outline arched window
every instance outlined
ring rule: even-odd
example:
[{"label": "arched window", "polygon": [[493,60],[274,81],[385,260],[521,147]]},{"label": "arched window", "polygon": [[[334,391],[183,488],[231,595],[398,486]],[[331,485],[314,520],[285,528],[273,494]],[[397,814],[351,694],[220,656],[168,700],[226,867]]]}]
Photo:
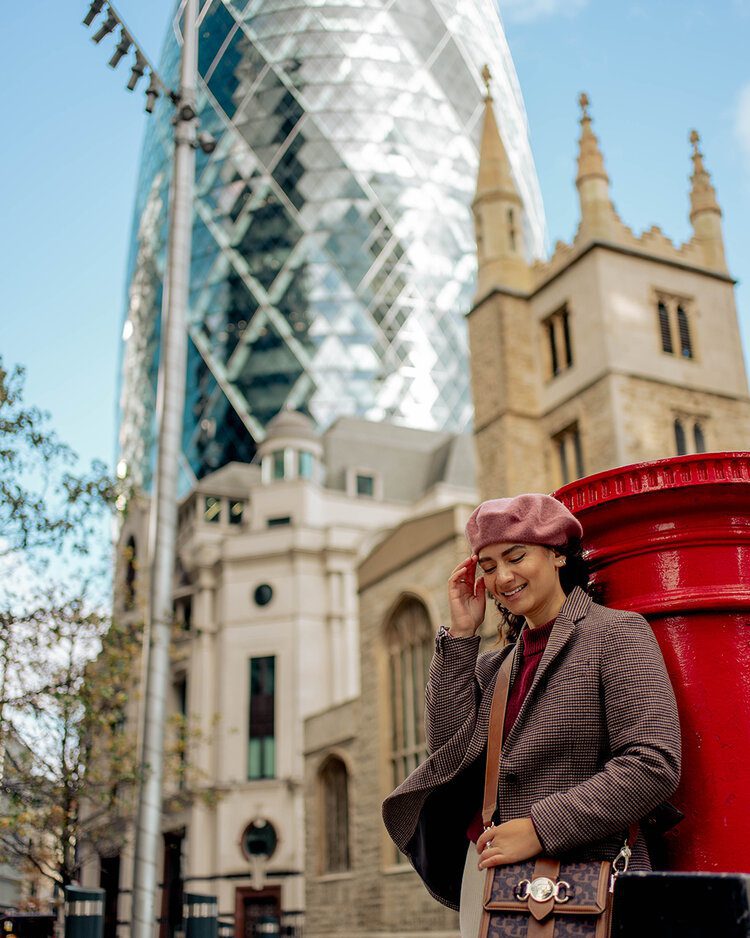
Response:
[{"label": "arched window", "polygon": [[693,428],[694,433],[695,453],[701,453],[706,452],[706,444],[703,429],[700,423],[696,422]]},{"label": "arched window", "polygon": [[516,251],[516,237],[515,218],[513,209],[509,208],[507,211],[507,216],[508,232],[509,244],[511,251]]},{"label": "arched window", "polygon": [[391,756],[392,778],[395,787],[427,756],[424,729],[424,693],[434,645],[433,629],[425,606],[417,598],[408,596],[399,603],[386,626],[385,635],[388,652],[389,693],[391,716]]},{"label": "arched window", "polygon": [[127,542],[125,550],[125,568],[124,591],[124,604],[126,609],[131,609],[135,606],[136,590],[136,580],[137,570],[136,563],[137,557],[136,542],[134,536],[131,536]]},{"label": "arched window", "polygon": [[686,434],[682,422],[678,417],[674,421],[674,429],[677,455],[683,455],[687,453]]},{"label": "arched window", "polygon": [[319,769],[319,778],[322,805],[321,820],[322,852],[322,873],[344,872],[350,869],[348,784],[348,773],[344,762],[336,756],[330,756]]},{"label": "arched window", "polygon": [[693,358],[692,346],[688,318],[687,314],[682,306],[678,306],[677,313],[678,330],[680,345],[680,352],[683,358]]}]

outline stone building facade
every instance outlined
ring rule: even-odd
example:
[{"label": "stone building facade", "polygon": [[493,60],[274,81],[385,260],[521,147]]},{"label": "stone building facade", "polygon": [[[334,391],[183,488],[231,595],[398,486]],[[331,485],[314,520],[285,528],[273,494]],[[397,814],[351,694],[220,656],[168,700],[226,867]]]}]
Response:
[{"label": "stone building facade", "polygon": [[[551,491],[571,479],[620,465],[695,451],[746,449],[750,438],[750,406],[734,298],[734,283],[724,260],[720,209],[693,132],[690,203],[693,238],[678,248],[656,227],[637,237],[619,218],[609,196],[609,180],[583,95],[577,179],[582,218],[572,245],[558,243],[548,261],[528,263],[523,237],[522,206],[487,92],[474,211],[479,265],[478,289],[469,324],[479,490],[482,498],[512,495],[524,491]],[[407,519],[385,536],[358,568],[362,696],[343,708],[314,715],[306,721],[307,918],[309,938],[343,934],[365,938],[457,935],[457,917],[430,899],[415,873],[397,858],[380,819],[380,803],[425,752],[418,727],[423,689],[417,677],[431,654],[434,633],[447,616],[446,582],[450,571],[467,553],[462,526],[476,502],[453,506],[428,518]],[[324,846],[332,831],[347,842],[346,867],[332,870]],[[328,766],[337,763],[340,782],[333,792]],[[491,614],[485,632],[485,648],[495,639]],[[398,683],[409,668],[413,678]],[[411,724],[403,715],[412,707]]]},{"label": "stone building facade", "polygon": [[[286,935],[301,936],[305,902],[305,776],[303,721],[312,714],[327,710],[329,723],[346,728],[351,702],[359,697],[360,636],[357,605],[357,565],[384,533],[406,518],[431,513],[473,497],[473,450],[471,436],[415,430],[356,418],[341,418],[320,436],[308,416],[284,410],[270,424],[255,464],[230,463],[200,481],[180,504],[175,575],[169,738],[173,767],[165,787],[157,909],[161,917],[160,938],[171,938],[180,927],[181,890],[217,896],[221,918],[233,921],[236,936],[253,936],[260,917],[277,919]],[[105,937],[125,936],[129,922],[133,832],[128,823],[115,829],[110,818],[111,842],[103,848],[101,831],[80,849],[85,884],[106,886],[110,907],[117,910]],[[139,562],[148,534],[148,501],[133,502],[120,536],[126,560],[119,575],[128,615],[140,615],[149,586]],[[127,728],[137,734],[141,717],[138,681],[135,677]],[[188,754],[180,756],[180,732]]]},{"label": "stone building facade", "polygon": [[676,247],[657,226],[637,236],[620,218],[609,196],[609,181],[599,143],[592,130],[588,99],[581,95],[582,116],[576,184],[580,202],[580,223],[572,244],[557,243],[550,260],[527,264],[519,216],[521,205],[488,94],[474,209],[479,264],[478,287],[469,323],[479,487],[483,497],[552,490],[573,479],[616,466],[691,452],[746,449],[750,440],[750,403],[734,298],[734,282],[725,263],[720,208],[693,130],[690,216],[694,234],[687,243]]},{"label": "stone building facade", "polygon": [[[457,915],[434,901],[389,839],[379,818],[382,799],[425,755],[422,706],[425,674],[434,646],[434,634],[447,615],[446,579],[449,572],[465,555],[464,525],[475,504],[471,499],[428,515],[406,520],[386,535],[359,567],[360,601],[361,697],[336,710],[331,710],[309,717],[305,725],[306,758],[307,900],[306,938],[341,935],[375,938],[383,935],[439,938],[457,935]],[[347,783],[338,792],[348,797],[348,811],[336,812],[326,768],[333,759],[340,764]],[[333,870],[326,842],[335,836],[347,842],[345,867]],[[496,639],[491,622],[485,627],[488,644]],[[342,813],[349,815],[346,827],[339,821]]]}]

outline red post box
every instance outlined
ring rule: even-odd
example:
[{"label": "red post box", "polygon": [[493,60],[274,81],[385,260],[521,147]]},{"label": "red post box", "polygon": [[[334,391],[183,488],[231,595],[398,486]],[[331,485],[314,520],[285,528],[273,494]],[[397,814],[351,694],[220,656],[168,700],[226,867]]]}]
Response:
[{"label": "red post box", "polygon": [[674,801],[686,815],[684,820],[668,837],[668,860],[670,869],[750,873],[750,453],[713,453],[678,457],[614,469],[584,478],[562,488],[554,494],[580,519],[596,582],[603,587],[606,605],[640,612],[649,620],[659,642],[676,692],[682,728],[683,750],[682,780]]}]

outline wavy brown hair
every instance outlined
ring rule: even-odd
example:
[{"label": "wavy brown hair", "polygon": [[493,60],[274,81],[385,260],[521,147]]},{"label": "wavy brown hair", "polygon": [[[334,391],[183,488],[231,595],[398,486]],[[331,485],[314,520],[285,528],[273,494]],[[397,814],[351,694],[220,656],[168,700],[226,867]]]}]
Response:
[{"label": "wavy brown hair", "polygon": [[[591,568],[582,547],[580,539],[574,539],[562,546],[540,545],[566,558],[566,564],[560,568],[559,573],[561,586],[566,596],[577,586],[581,588],[596,600],[600,601],[600,588],[591,582]],[[516,642],[525,623],[525,617],[513,614],[498,601],[493,600],[500,614],[500,621],[498,625],[498,635],[500,644],[504,646]]]}]

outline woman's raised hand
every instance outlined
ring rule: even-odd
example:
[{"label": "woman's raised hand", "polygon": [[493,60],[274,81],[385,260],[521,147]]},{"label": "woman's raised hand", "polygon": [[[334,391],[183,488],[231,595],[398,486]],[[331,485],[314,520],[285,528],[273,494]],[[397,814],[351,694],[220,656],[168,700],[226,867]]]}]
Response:
[{"label": "woman's raised hand", "polygon": [[453,636],[462,637],[474,635],[484,620],[486,604],[485,586],[483,577],[475,578],[478,556],[472,555],[457,566],[450,576],[448,586],[448,595],[451,620],[450,631]]}]

